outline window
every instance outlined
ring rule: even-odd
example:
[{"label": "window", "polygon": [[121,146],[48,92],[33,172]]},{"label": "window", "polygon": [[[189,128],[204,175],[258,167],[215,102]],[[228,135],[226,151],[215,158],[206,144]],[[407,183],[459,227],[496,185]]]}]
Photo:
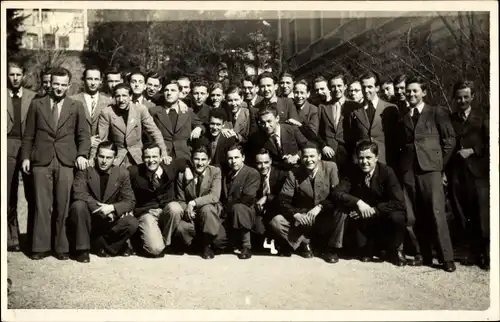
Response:
[{"label": "window", "polygon": [[297,43],[297,51],[299,52],[301,51],[311,44],[311,20],[309,19],[302,18],[300,19],[296,19],[296,23]]},{"label": "window", "polygon": [[33,33],[27,33],[25,37],[23,42],[26,49],[38,49],[39,47],[39,42],[38,35]]},{"label": "window", "polygon": [[69,37],[67,36],[60,36],[58,40],[59,42],[59,49],[61,49],[65,50],[69,48]]},{"label": "window", "polygon": [[297,52],[297,48],[296,29],[296,20],[294,19],[289,22],[289,43],[290,49],[289,47],[289,52],[293,55]]},{"label": "window", "polygon": [[82,15],[79,14],[73,18],[73,28],[83,28],[83,19]]},{"label": "window", "polygon": [[39,22],[39,10],[37,9],[33,9],[30,14],[29,20],[26,21],[31,23],[32,26],[36,26]]},{"label": "window", "polygon": [[55,49],[55,35],[53,34],[44,34],[43,37],[43,48],[46,49]]},{"label": "window", "polygon": [[48,20],[49,18],[49,14],[50,10],[49,12],[50,9],[42,9],[42,21],[44,22]]}]

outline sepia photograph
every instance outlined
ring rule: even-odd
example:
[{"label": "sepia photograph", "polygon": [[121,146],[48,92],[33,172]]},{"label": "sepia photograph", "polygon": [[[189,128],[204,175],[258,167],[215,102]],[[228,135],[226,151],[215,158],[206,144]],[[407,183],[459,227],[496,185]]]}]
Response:
[{"label": "sepia photograph", "polygon": [[[498,320],[498,239],[498,63],[498,15],[495,1],[355,2],[175,2],[96,2],[7,2],[2,2],[1,180],[2,274],[2,321],[127,320],[386,320]],[[153,310],[150,316],[139,310]]]}]

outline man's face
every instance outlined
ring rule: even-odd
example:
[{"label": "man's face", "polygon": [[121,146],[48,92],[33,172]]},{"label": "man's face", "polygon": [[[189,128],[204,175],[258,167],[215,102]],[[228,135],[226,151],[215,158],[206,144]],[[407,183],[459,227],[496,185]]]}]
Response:
[{"label": "man's face", "polygon": [[423,98],[426,96],[426,92],[422,90],[421,85],[418,83],[411,83],[410,85],[409,83],[406,89],[406,96],[408,99],[410,106],[414,107],[415,106],[422,102]]},{"label": "man's face", "polygon": [[107,74],[106,79],[107,86],[111,92],[112,92],[115,86],[123,82],[123,80],[120,73],[117,74]]},{"label": "man's face", "polygon": [[190,92],[190,81],[187,79],[180,79],[176,82],[179,84],[180,89],[180,93],[179,97],[180,99],[184,99]]},{"label": "man's face", "polygon": [[57,99],[61,99],[65,97],[68,89],[69,89],[69,76],[58,76],[52,75],[51,81],[52,95]]},{"label": "man's face", "polygon": [[114,95],[114,99],[118,107],[122,110],[126,110],[129,108],[129,104],[131,99],[131,96],[128,90],[129,89],[121,88],[116,90]]},{"label": "man's face", "polygon": [[213,137],[217,137],[220,133],[221,130],[223,126],[223,120],[218,118],[212,117],[210,118],[209,127],[210,133],[212,136]]},{"label": "man's face", "polygon": [[220,107],[221,104],[223,100],[223,90],[219,88],[215,88],[210,94],[210,97],[213,107],[217,108]]},{"label": "man's face", "polygon": [[331,93],[329,89],[328,90],[327,82],[325,81],[322,81],[314,83],[314,89],[316,94],[323,102],[327,102],[330,98],[331,97]]},{"label": "man's face", "polygon": [[307,90],[307,86],[303,84],[296,84],[294,87],[294,101],[296,105],[297,106],[301,106],[306,102],[310,95],[309,91]]},{"label": "man's face", "polygon": [[15,89],[15,90],[19,89],[22,85],[23,80],[24,78],[24,74],[21,68],[20,68],[16,66],[9,66],[8,69],[8,78],[9,84],[11,89]]},{"label": "man's face", "polygon": [[165,86],[164,91],[164,96],[165,98],[167,103],[172,104],[176,103],[180,97],[180,93],[179,88],[177,85],[178,84],[169,84]]},{"label": "man's face", "polygon": [[160,150],[157,146],[153,148],[144,150],[143,159],[143,160],[149,172],[155,172],[158,168],[160,164]]},{"label": "man's face", "polygon": [[130,81],[130,85],[132,89],[134,95],[139,96],[141,96],[144,91],[145,87],[145,80],[142,74],[135,74],[131,76]]},{"label": "man's face", "polygon": [[47,93],[49,93],[51,88],[51,75],[49,74],[44,74],[42,78],[42,89]]},{"label": "man's face", "polygon": [[201,107],[206,101],[208,97],[208,91],[207,87],[203,86],[197,86],[193,88],[192,95],[194,99],[195,104],[197,107]]},{"label": "man's face", "polygon": [[206,152],[197,152],[193,154],[192,160],[194,171],[198,174],[202,174],[210,163],[210,159]]},{"label": "man's face", "polygon": [[243,84],[244,96],[245,101],[251,101],[255,96],[258,90],[256,86],[254,86],[252,82],[248,81],[243,81]]},{"label": "man's face", "polygon": [[330,86],[332,93],[333,97],[337,100],[342,99],[340,98],[344,97],[345,91],[347,86],[344,84],[343,80],[339,78],[335,78],[330,81]]},{"label": "man's face", "polygon": [[394,95],[394,85],[391,83],[384,83],[382,86],[382,88],[383,98],[388,101],[390,101]]},{"label": "man's face", "polygon": [[284,96],[287,96],[292,92],[294,83],[292,78],[290,77],[285,76],[280,79],[279,87],[281,91]]},{"label": "man's face", "polygon": [[262,78],[259,83],[259,87],[260,93],[264,98],[268,100],[273,98],[275,95],[277,88],[277,86],[272,78],[269,78],[265,77],[267,78]]},{"label": "man's face", "polygon": [[100,87],[102,82],[101,75],[99,70],[88,70],[86,73],[84,80],[85,87],[88,94],[94,94],[98,91]]},{"label": "man's face", "polygon": [[370,173],[375,167],[378,157],[369,149],[365,150],[363,150],[358,153],[358,162],[359,166],[364,173]]},{"label": "man's face", "polygon": [[361,84],[358,82],[354,82],[349,86],[349,90],[348,90],[351,101],[352,100],[356,102],[361,103],[363,100],[363,95],[361,87]]},{"label": "man's face", "polygon": [[457,106],[460,110],[464,111],[470,106],[473,99],[474,99],[474,95],[471,93],[471,89],[469,88],[465,88],[461,89],[458,89],[455,94],[455,99]]},{"label": "man's face", "polygon": [[228,78],[229,74],[228,76],[228,70],[226,69],[222,69],[218,71],[218,81],[221,82]]},{"label": "man's face", "polygon": [[262,174],[260,175],[266,175],[269,173],[271,166],[271,159],[269,155],[270,154],[264,153],[266,154],[257,154],[256,157],[256,166],[257,170]]},{"label": "man's face", "polygon": [[231,93],[226,96],[226,98],[227,104],[231,111],[233,115],[237,113],[240,109],[243,101],[241,97],[238,93]]},{"label": "man's face", "polygon": [[105,148],[100,148],[97,153],[97,164],[100,170],[104,172],[107,172],[111,167],[112,166],[115,159],[115,151]]},{"label": "man's face", "polygon": [[309,171],[313,171],[317,168],[318,164],[321,159],[321,155],[319,154],[317,149],[313,148],[304,148],[302,152],[302,163]]},{"label": "man's face", "polygon": [[159,92],[161,88],[161,84],[159,79],[157,78],[148,77],[146,84],[146,95],[150,98],[151,98]]},{"label": "man's face", "polygon": [[227,152],[227,154],[228,164],[231,169],[232,170],[236,172],[236,171],[240,170],[243,166],[245,158],[242,154],[240,150],[236,149],[234,149]]},{"label": "man's face", "polygon": [[259,117],[260,123],[260,128],[261,128],[268,134],[272,134],[274,133],[279,122],[279,116],[275,116],[275,115],[271,113],[268,113],[264,114]]},{"label": "man's face", "polygon": [[371,78],[361,80],[361,84],[364,97],[367,101],[372,101],[377,95],[378,89],[379,91],[379,86],[375,86],[375,78],[371,77]]},{"label": "man's face", "polygon": [[398,100],[402,101],[406,100],[405,92],[406,90],[406,86],[405,81],[404,81],[395,85],[395,96]]}]

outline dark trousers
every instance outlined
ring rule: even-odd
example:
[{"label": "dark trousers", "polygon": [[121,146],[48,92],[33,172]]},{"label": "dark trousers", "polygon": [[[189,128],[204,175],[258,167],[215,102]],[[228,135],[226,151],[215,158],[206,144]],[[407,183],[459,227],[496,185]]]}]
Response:
[{"label": "dark trousers", "polygon": [[[21,169],[22,161],[18,152],[16,156],[7,156],[7,199],[8,203],[7,212],[7,243],[8,247],[19,245],[19,229],[17,205],[18,203],[19,173],[21,172],[22,176],[24,192],[27,203],[27,217],[28,221],[27,226],[27,245],[31,245],[32,241],[33,221],[34,217],[35,205],[33,177],[24,173]],[[20,144],[20,140],[16,140],[8,139],[8,145]]]},{"label": "dark trousers", "polygon": [[46,252],[52,249],[52,240],[54,240],[54,251],[58,253],[65,253],[69,252],[69,247],[66,229],[66,221],[69,211],[69,205],[71,189],[74,177],[73,168],[62,165],[55,157],[48,166],[36,166],[32,168],[35,190],[35,198],[36,204],[33,229],[33,235],[32,252]]},{"label": "dark trousers", "polygon": [[114,222],[110,222],[98,215],[91,215],[90,211],[86,202],[79,200],[72,203],[68,220],[70,229],[74,238],[74,249],[77,251],[87,251],[91,249],[98,250],[103,249],[111,255],[115,255],[122,251],[130,237],[135,233],[138,227],[138,222],[136,218],[132,216],[124,216]]},{"label": "dark trousers", "polygon": [[470,171],[464,161],[462,164],[453,164],[449,177],[449,196],[453,212],[459,224],[460,230],[465,242],[471,247],[471,251],[479,255],[481,253],[488,253],[489,241],[489,222],[490,218],[489,209],[489,183],[488,178],[475,177]]},{"label": "dark trousers", "polygon": [[422,256],[426,258],[432,258],[432,246],[434,244],[440,260],[447,261],[454,261],[453,250],[445,210],[445,196],[441,172],[427,172],[411,169],[403,175],[404,187],[408,194],[415,216],[415,223],[414,228],[421,250]]},{"label": "dark trousers", "polygon": [[230,207],[226,207],[224,211],[225,218],[223,218],[221,226],[217,235],[213,242],[214,248],[221,250],[226,248],[230,245],[235,246],[239,244],[250,246],[250,234],[255,227],[256,217],[256,212],[253,207],[249,207],[243,204],[235,204]]},{"label": "dark trousers", "polygon": [[206,236],[205,240],[209,240],[208,237],[212,240],[218,235],[221,225],[220,217],[221,205],[217,204],[207,204],[199,209],[196,216],[193,221],[187,221],[182,219],[177,226],[176,235],[182,239],[185,245],[190,246],[197,234],[202,234]]},{"label": "dark trousers", "polygon": [[364,248],[370,250],[374,250],[378,245],[378,249],[383,249],[394,253],[401,243],[403,243],[406,230],[406,214],[403,212],[392,212],[390,213],[381,213],[366,219],[361,218],[353,220],[350,220],[356,228],[356,239],[358,247]]}]

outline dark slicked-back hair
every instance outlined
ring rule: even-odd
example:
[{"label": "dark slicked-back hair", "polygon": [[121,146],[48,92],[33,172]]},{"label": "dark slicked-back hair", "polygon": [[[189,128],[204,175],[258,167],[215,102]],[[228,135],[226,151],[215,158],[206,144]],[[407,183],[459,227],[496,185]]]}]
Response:
[{"label": "dark slicked-back hair", "polygon": [[69,78],[69,82],[71,82],[72,76],[71,72],[67,69],[62,67],[60,67],[52,69],[51,78],[51,79],[55,76],[62,77],[66,76]]},{"label": "dark slicked-back hair", "polygon": [[311,91],[310,90],[309,84],[308,84],[307,80],[303,79],[301,79],[296,82],[295,81],[294,88],[298,85],[305,85],[306,87],[307,92]]},{"label": "dark slicked-back hair", "polygon": [[264,155],[268,154],[266,155],[270,156],[270,152],[266,149],[264,148],[262,148],[258,150],[256,154],[256,156],[259,155]]},{"label": "dark slicked-back hair", "polygon": [[144,155],[144,151],[148,149],[152,149],[157,148],[159,149],[161,155],[161,149],[157,143],[155,142],[149,142],[145,144],[144,144],[142,148],[143,155]]},{"label": "dark slicked-back hair", "polygon": [[181,88],[180,84],[179,84],[177,79],[168,79],[167,81],[166,79],[163,85],[163,91],[165,91],[167,87],[167,86],[172,84],[176,85],[179,91],[181,90]]},{"label": "dark slicked-back hair", "polygon": [[266,106],[258,111],[258,116],[259,118],[264,115],[269,114],[271,114],[278,118],[279,114],[279,113],[275,104],[270,103],[272,104],[264,105]]},{"label": "dark slicked-back hair", "polygon": [[238,144],[234,144],[232,145],[228,148],[227,153],[234,150],[239,150],[242,156],[244,156],[244,149],[242,145]]},{"label": "dark slicked-back hair", "polygon": [[246,76],[242,79],[241,84],[243,87],[243,82],[246,81],[251,82],[255,87],[256,83],[256,77],[253,75],[248,75]]},{"label": "dark slicked-back hair", "polygon": [[116,75],[114,74],[119,74],[122,79],[124,78],[122,73],[115,67],[111,67],[105,70],[107,71],[104,72],[104,76],[107,77],[107,75],[111,74]]},{"label": "dark slicked-back hair", "polygon": [[301,150],[303,153],[305,149],[315,149],[321,156],[321,150],[318,144],[314,141],[309,141],[303,146],[302,146]]},{"label": "dark slicked-back hair", "polygon": [[334,80],[337,79],[341,79],[344,85],[346,85],[348,84],[348,80],[347,77],[343,74],[334,74],[330,77],[329,78],[329,83]]},{"label": "dark slicked-back hair", "polygon": [[209,86],[208,82],[202,79],[198,79],[200,80],[195,80],[195,81],[191,83],[191,89],[194,89],[196,87],[205,87],[207,90],[208,93]]},{"label": "dark slicked-back hair", "polygon": [[280,80],[284,77],[288,77],[292,79],[292,81],[295,79],[293,75],[289,72],[285,71],[286,72],[282,72],[279,76],[279,80]]},{"label": "dark slicked-back hair", "polygon": [[405,74],[400,74],[393,78],[392,82],[395,86],[396,85],[402,82],[405,82],[405,85],[407,80],[407,75]]},{"label": "dark slicked-back hair", "polygon": [[260,81],[265,78],[270,78],[272,79],[274,84],[278,83],[277,82],[276,76],[273,73],[269,72],[262,72],[257,78],[257,84],[260,84]]},{"label": "dark slicked-back hair", "polygon": [[461,80],[454,84],[453,89],[453,96],[455,96],[457,91],[457,90],[469,88],[471,92],[471,94],[474,94],[474,83],[473,81],[465,80]]},{"label": "dark slicked-back hair", "polygon": [[146,83],[149,78],[158,79],[160,82],[161,85],[162,76],[157,72],[155,71],[151,71],[148,73],[147,74],[145,78]]},{"label": "dark slicked-back hair", "polygon": [[427,91],[428,86],[427,83],[423,77],[418,76],[414,76],[414,77],[409,78],[406,83],[406,86],[415,83],[419,84],[422,90],[423,91]]},{"label": "dark slicked-back hair", "polygon": [[52,68],[50,67],[46,67],[41,71],[40,75],[40,79],[44,80],[43,79],[43,77],[46,75],[51,75],[52,73]]},{"label": "dark slicked-back hair", "polygon": [[224,88],[223,84],[219,82],[216,82],[212,84],[211,85],[208,91],[210,93],[216,89],[221,89],[224,93]]},{"label": "dark slicked-back hair", "polygon": [[127,80],[130,84],[132,77],[132,76],[137,75],[142,75],[144,79],[144,81],[146,81],[146,77],[144,73],[141,70],[137,69],[132,71],[131,71],[129,75],[127,76]]},{"label": "dark slicked-back hair", "polygon": [[320,82],[324,82],[328,84],[328,82],[326,78],[322,76],[319,76],[315,78],[314,77],[313,84]]},{"label": "dark slicked-back hair", "polygon": [[16,59],[10,59],[7,64],[7,68],[14,67],[20,68],[22,71],[24,75],[25,72],[25,68],[24,64],[20,61]]},{"label": "dark slicked-back hair", "polygon": [[191,154],[192,159],[196,153],[205,153],[208,157],[210,160],[211,154],[211,150],[209,146],[205,144],[204,143],[206,142],[202,142],[202,143],[194,144]]},{"label": "dark slicked-back hair", "polygon": [[222,108],[216,108],[210,110],[210,118],[214,118],[221,119],[223,122],[227,121],[227,117],[226,114]]},{"label": "dark slicked-back hair", "polygon": [[90,66],[85,69],[82,74],[82,80],[85,80],[87,72],[91,70],[99,71],[100,76],[102,79],[102,72],[98,66],[92,65],[94,66]]},{"label": "dark slicked-back hair", "polygon": [[241,97],[243,97],[243,92],[242,88],[241,88],[237,85],[233,85],[235,84],[231,85],[224,91],[225,96],[226,95],[227,97],[227,95],[236,93],[237,94]]},{"label": "dark slicked-back hair", "polygon": [[388,84],[394,84],[392,79],[388,77],[386,78],[381,79],[380,83],[381,85]]},{"label": "dark slicked-back hair", "polygon": [[132,95],[132,89],[128,83],[119,83],[121,84],[117,84],[113,89],[113,95],[115,95],[117,91],[117,90],[122,89],[126,89],[128,91],[129,95]]},{"label": "dark slicked-back hair", "polygon": [[114,151],[115,155],[115,158],[118,152],[118,150],[117,146],[114,142],[108,141],[104,141],[100,143],[97,148],[97,155],[101,148],[104,149],[109,149],[113,151]]},{"label": "dark slicked-back hair", "polygon": [[369,150],[378,157],[379,151],[377,143],[370,141],[365,140],[360,142],[356,145],[355,152],[357,157],[361,151]]},{"label": "dark slicked-back hair", "polygon": [[371,71],[370,71],[363,73],[359,78],[361,84],[362,82],[362,80],[373,78],[374,78],[375,82],[375,86],[380,86],[380,83],[379,76],[375,73]]}]

